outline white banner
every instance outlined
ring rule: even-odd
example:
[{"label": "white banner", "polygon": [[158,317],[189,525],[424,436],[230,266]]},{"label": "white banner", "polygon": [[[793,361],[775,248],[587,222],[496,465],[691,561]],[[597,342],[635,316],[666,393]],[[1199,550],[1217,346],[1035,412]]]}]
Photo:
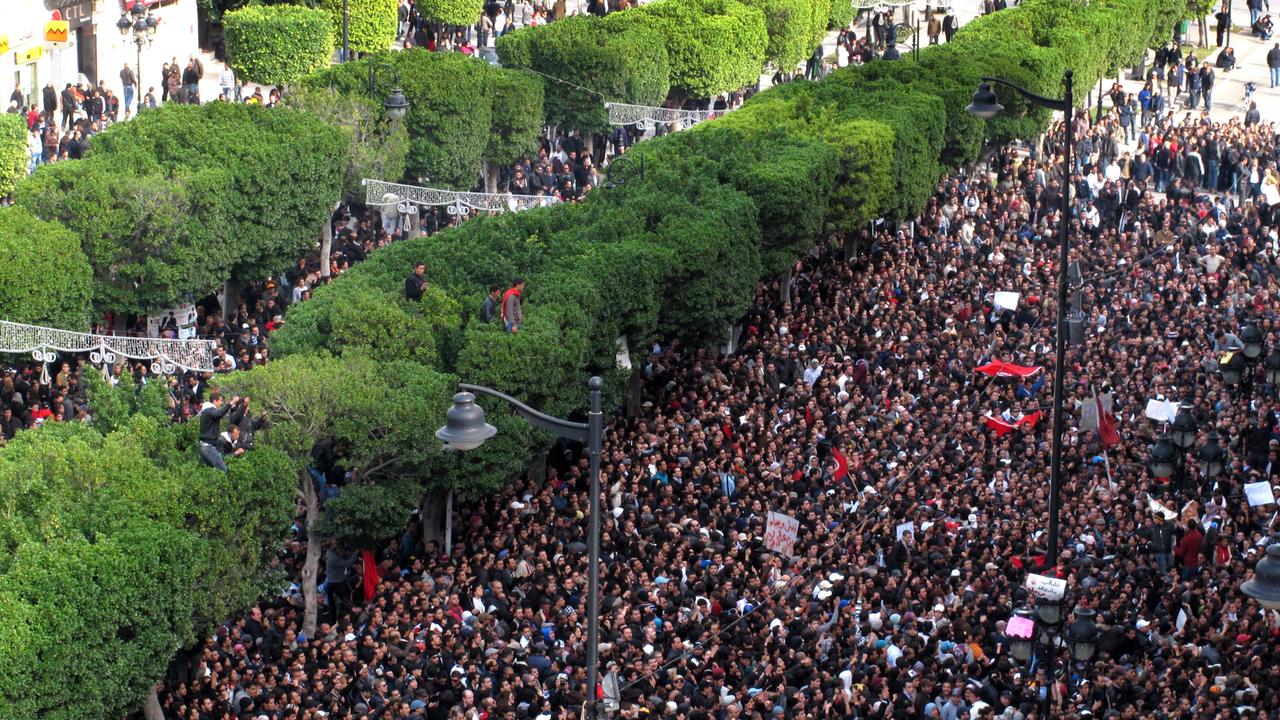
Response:
[{"label": "white banner", "polygon": [[1052,601],[1060,600],[1064,597],[1067,584],[1066,579],[1053,578],[1046,576],[1032,573],[1027,576],[1026,585],[1027,589],[1037,597]]}]

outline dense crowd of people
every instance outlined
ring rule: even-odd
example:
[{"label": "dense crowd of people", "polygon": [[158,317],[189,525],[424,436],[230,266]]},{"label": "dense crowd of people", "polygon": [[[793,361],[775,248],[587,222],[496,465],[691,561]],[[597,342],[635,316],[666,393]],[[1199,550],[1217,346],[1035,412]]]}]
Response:
[{"label": "dense crowd of people", "polygon": [[[1241,491],[1247,482],[1280,483],[1280,434],[1273,388],[1259,381],[1250,398],[1223,384],[1216,367],[1249,320],[1280,343],[1275,299],[1280,290],[1280,240],[1263,185],[1278,157],[1273,127],[1154,116],[1126,144],[1117,109],[1076,136],[1099,141],[1077,149],[1072,260],[1081,264],[1085,341],[1068,349],[1063,549],[1055,567],[1046,567],[1049,418],[997,435],[983,417],[1019,418],[1048,409],[1061,178],[1053,149],[1002,150],[977,174],[949,175],[916,221],[825,244],[797,267],[788,291],[762,283],[731,356],[675,344],[654,346],[642,366],[644,403],[634,415],[615,414],[607,430],[602,476],[606,511],[602,543],[602,669],[617,675],[621,717],[717,718],[1041,718],[1046,717],[1267,718],[1280,714],[1280,677],[1274,673],[1280,618],[1239,593],[1276,524],[1274,505],[1251,506]],[[414,519],[401,538],[369,556],[377,579],[364,590],[357,552],[332,545],[326,557],[322,622],[315,637],[299,637],[301,602],[292,590],[229,623],[175,666],[159,697],[168,717],[196,720],[232,718],[577,718],[585,689],[586,458],[561,447],[544,479],[529,476],[501,495],[461,509],[450,555]],[[1006,624],[1016,607],[1034,602],[1023,585],[1030,571],[1067,580],[1067,607],[1094,608],[1100,633],[1096,657],[1053,672],[1012,658]],[[1165,428],[1143,411],[1155,397],[1183,402],[1230,453],[1225,474],[1180,490],[1155,480],[1146,467],[1149,443]],[[1080,410],[1096,392],[1112,396],[1121,442],[1109,450],[1082,428]],[[765,539],[768,512],[787,513],[800,523],[793,554],[768,549]],[[1043,369],[1039,381],[990,378],[974,368],[996,358]],[[1214,142],[1220,151],[1217,183],[1186,170]],[[1174,156],[1162,195],[1144,165],[1164,148]],[[280,562],[296,577],[304,538],[300,530]],[[1012,311],[993,303],[997,290],[1020,294]]]}]

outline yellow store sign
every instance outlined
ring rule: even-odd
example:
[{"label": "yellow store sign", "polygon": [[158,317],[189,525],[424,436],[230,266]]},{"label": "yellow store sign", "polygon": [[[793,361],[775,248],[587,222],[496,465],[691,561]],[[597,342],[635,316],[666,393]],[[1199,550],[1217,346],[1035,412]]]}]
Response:
[{"label": "yellow store sign", "polygon": [[45,23],[44,38],[46,42],[64,44],[68,42],[69,28],[69,22],[65,20],[52,20]]},{"label": "yellow store sign", "polygon": [[15,64],[20,65],[33,63],[39,60],[43,55],[43,46],[38,45],[15,52]]},{"label": "yellow store sign", "polygon": [[0,34],[0,54],[8,52],[10,47],[9,38],[7,34]]}]

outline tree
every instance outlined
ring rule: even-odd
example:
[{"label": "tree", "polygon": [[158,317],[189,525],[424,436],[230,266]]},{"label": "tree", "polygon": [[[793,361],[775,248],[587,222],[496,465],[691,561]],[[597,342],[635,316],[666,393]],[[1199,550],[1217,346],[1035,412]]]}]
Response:
[{"label": "tree", "polygon": [[19,181],[27,175],[29,156],[27,141],[28,133],[24,117],[14,113],[6,113],[0,116],[0,198],[7,198],[12,194]]},{"label": "tree", "polygon": [[223,16],[224,40],[228,62],[242,80],[269,85],[281,85],[291,83],[327,65],[331,55],[329,36],[332,30],[331,17],[324,11],[286,5],[264,7],[254,6],[228,12]]},{"label": "tree", "polygon": [[774,67],[789,73],[810,57],[814,49],[822,43],[826,32],[831,0],[744,0],[745,4],[763,11],[769,41],[765,51],[766,61]]},{"label": "tree", "polygon": [[83,330],[88,326],[92,293],[92,270],[76,236],[58,223],[41,221],[24,209],[17,207],[0,207],[0,317],[11,322],[50,326],[70,330]]},{"label": "tree", "polygon": [[538,72],[545,88],[545,124],[580,130],[585,134],[607,132],[608,116],[602,101],[647,105],[660,105],[669,93],[671,68],[663,38],[657,30],[642,23],[605,22],[595,17],[575,16],[542,26],[525,28],[498,38],[496,49],[503,66],[509,68],[527,68]]},{"label": "tree", "polygon": [[395,41],[398,28],[398,0],[344,0],[322,0],[323,6],[331,15],[332,48],[342,48],[343,10],[346,6],[348,25],[348,45],[350,50],[357,53],[386,52]]},{"label": "tree", "polygon": [[170,104],[95,135],[93,148],[85,159],[45,165],[18,190],[18,203],[43,219],[60,221],[77,234],[94,270],[94,309],[138,313],[208,294],[229,278],[261,278],[294,261],[309,248],[339,193],[348,155],[350,136],[311,114],[290,109],[211,103],[199,106]]},{"label": "tree", "polygon": [[178,648],[189,645],[213,623],[244,609],[263,590],[266,566],[288,526],[292,509],[288,494],[281,491],[280,477],[288,478],[289,460],[273,450],[255,450],[231,462],[227,475],[197,464],[185,430],[136,414],[107,436],[82,424],[54,424],[19,434],[0,454],[0,551],[0,616],[14,624],[0,631],[0,656],[7,660],[0,684],[0,713],[3,717],[107,720],[124,716],[138,707]]},{"label": "tree", "polygon": [[670,84],[679,98],[708,98],[718,94],[737,90],[757,82],[764,65],[768,36],[763,13],[736,0],[661,0],[629,11],[606,16],[604,22],[640,23],[658,30],[662,35],[671,64]]},{"label": "tree", "polygon": [[429,20],[447,25],[464,26],[472,25],[478,22],[484,7],[484,0],[423,0],[418,5],[419,10],[423,17]]},{"label": "tree", "polygon": [[[471,190],[480,177],[492,118],[492,103],[486,93],[486,75],[497,71],[482,60],[457,53],[433,53],[421,47],[399,52],[377,54],[359,61],[332,67],[312,76],[305,83],[312,88],[331,87],[344,94],[369,95],[368,62],[392,65],[398,71],[400,84],[411,106],[404,121],[409,137],[407,176],[435,186]],[[390,88],[385,86],[377,89],[373,99],[380,103]]]},{"label": "tree", "polygon": [[[318,354],[291,355],[247,372],[226,377],[225,390],[249,397],[270,424],[255,441],[288,454],[296,465],[296,492],[306,507],[307,548],[303,571],[304,620],[302,632],[310,637],[314,634],[317,614],[316,584],[323,534],[339,528],[343,537],[366,541],[384,539],[389,528],[402,528],[415,504],[402,505],[398,502],[414,494],[404,482],[419,486],[414,500],[422,495],[422,486],[433,477],[446,478],[445,458],[434,432],[442,423],[456,385],[454,379],[413,362],[378,363],[359,352],[347,352],[340,358]],[[399,507],[398,515],[370,517],[351,502],[339,504],[345,515],[320,526],[320,499],[310,471],[312,449],[322,441],[333,442],[343,456],[342,465],[353,474],[350,484],[379,485],[355,491],[367,503],[377,496],[379,508]]]},{"label": "tree", "polygon": [[485,154],[486,192],[498,192],[498,169],[535,154],[539,146],[539,138],[543,124],[542,111],[544,96],[543,86],[538,76],[532,73],[516,70],[507,70],[486,73],[487,94],[492,103],[492,122]]}]

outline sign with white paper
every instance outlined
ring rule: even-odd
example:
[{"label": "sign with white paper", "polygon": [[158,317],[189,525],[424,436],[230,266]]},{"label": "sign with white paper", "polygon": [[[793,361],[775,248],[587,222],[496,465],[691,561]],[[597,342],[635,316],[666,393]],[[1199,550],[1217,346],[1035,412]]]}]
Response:
[{"label": "sign with white paper", "polygon": [[1009,310],[1016,310],[1020,299],[1020,293],[1008,291],[996,291],[994,294],[994,304],[997,308],[1001,308]]},{"label": "sign with white paper", "polygon": [[1067,584],[1065,579],[1055,578],[1033,573],[1028,575],[1026,582],[1026,586],[1036,597],[1052,601],[1060,600],[1064,597]]},{"label": "sign with white paper", "polygon": [[1273,489],[1269,482],[1265,481],[1245,484],[1244,489],[1245,494],[1251,507],[1255,507],[1270,504],[1274,504],[1276,501]]},{"label": "sign with white paper", "polygon": [[795,518],[785,514],[769,511],[767,518],[767,522],[764,540],[766,548],[783,556],[791,558],[794,554],[794,548],[798,533],[799,523]]},{"label": "sign with white paper", "polygon": [[1176,416],[1179,407],[1177,402],[1152,399],[1148,401],[1145,410],[1145,416],[1150,419],[1165,422],[1172,422]]},{"label": "sign with white paper", "polygon": [[910,532],[915,536],[915,528],[914,521],[908,521],[908,522],[900,524],[896,527],[895,535],[897,540],[901,540],[905,532]]}]

